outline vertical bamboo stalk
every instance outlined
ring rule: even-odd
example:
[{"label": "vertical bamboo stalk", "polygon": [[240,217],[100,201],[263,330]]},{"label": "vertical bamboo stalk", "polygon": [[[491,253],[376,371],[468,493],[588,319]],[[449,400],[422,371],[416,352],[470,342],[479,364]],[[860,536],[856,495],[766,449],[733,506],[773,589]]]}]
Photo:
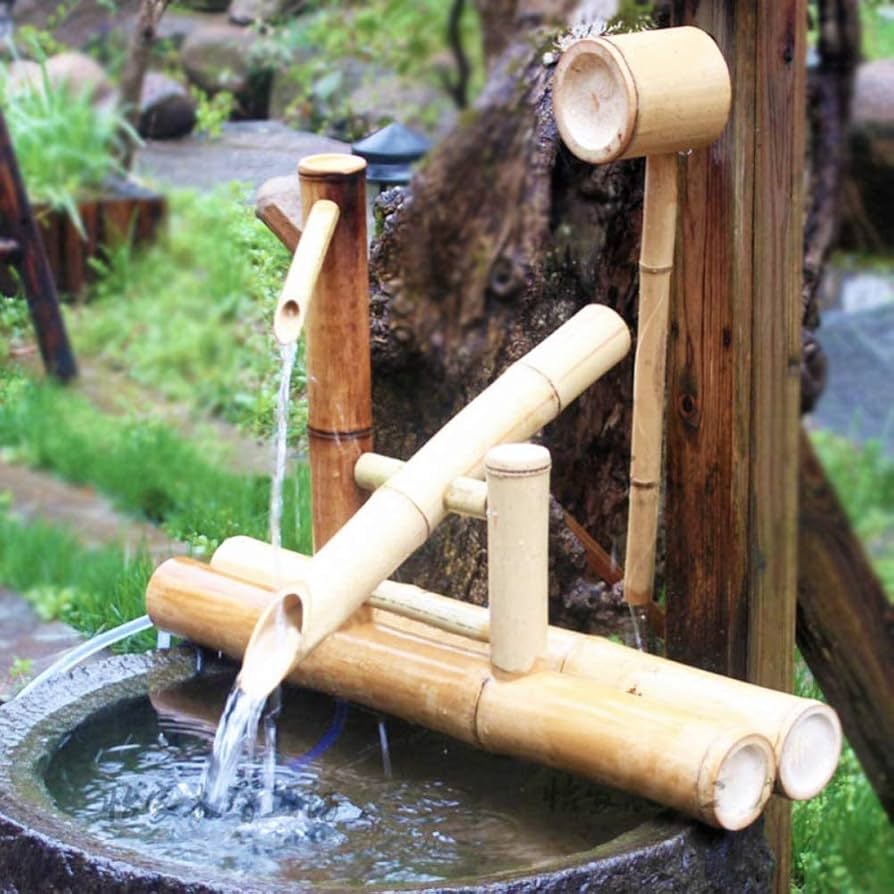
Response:
[{"label": "vertical bamboo stalk", "polygon": [[308,388],[308,423],[315,549],[319,549],[361,506],[366,496],[354,483],[353,468],[358,457],[372,448],[371,383],[369,337],[365,186],[365,160],[352,155],[328,154],[304,157],[298,167],[303,207],[307,216],[318,200],[331,200],[341,211],[305,321],[307,336],[306,361]]},{"label": "vertical bamboo stalk", "polygon": [[624,599],[631,605],[648,604],[652,599],[660,499],[664,419],[665,376],[670,290],[674,254],[677,202],[677,154],[649,155],[646,166],[644,217],[640,262],[640,288],[634,380],[634,394],[629,509],[625,566]]},{"label": "vertical bamboo stalk", "polygon": [[488,582],[490,613],[491,662],[496,669],[509,673],[526,673],[546,650],[548,623],[548,533],[550,454],[546,448],[533,444],[505,444],[491,449],[485,457],[485,469],[488,492],[487,516],[488,534]]}]

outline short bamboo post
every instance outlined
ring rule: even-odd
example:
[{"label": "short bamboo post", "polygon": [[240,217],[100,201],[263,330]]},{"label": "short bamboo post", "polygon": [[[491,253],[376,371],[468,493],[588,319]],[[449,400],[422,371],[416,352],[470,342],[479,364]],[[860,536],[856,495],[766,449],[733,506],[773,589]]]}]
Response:
[{"label": "short bamboo post", "polygon": [[686,27],[575,41],[565,52],[557,70],[554,100],[557,123],[565,143],[578,157],[595,164],[622,158],[647,157],[643,231],[640,260],[640,291],[635,369],[629,517],[623,594],[628,604],[648,604],[652,599],[660,494],[663,434],[666,350],[671,273],[673,269],[677,200],[677,153],[712,143],[724,129],[730,108],[731,86],[724,58],[710,36],[696,28]]},{"label": "short bamboo post", "polygon": [[536,444],[505,444],[491,449],[485,457],[485,470],[488,494],[487,518],[488,532],[488,581],[490,624],[491,664],[498,670],[510,673],[526,673],[546,650],[548,623],[548,542],[550,455],[546,448]]},{"label": "short bamboo post", "polygon": [[353,469],[358,457],[372,447],[371,382],[368,301],[368,275],[366,241],[365,160],[348,154],[326,154],[304,157],[298,167],[306,231],[316,204],[324,199],[334,203],[340,212],[319,275],[305,322],[307,335],[306,362],[308,389],[308,429],[315,549],[319,549],[361,507],[366,495],[354,484]]}]

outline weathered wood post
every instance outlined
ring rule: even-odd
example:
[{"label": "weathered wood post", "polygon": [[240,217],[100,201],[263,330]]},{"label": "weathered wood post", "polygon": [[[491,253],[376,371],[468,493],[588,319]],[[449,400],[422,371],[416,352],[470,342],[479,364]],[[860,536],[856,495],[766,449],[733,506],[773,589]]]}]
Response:
[{"label": "weathered wood post", "polygon": [[[677,260],[668,363],[667,506],[667,637],[670,657],[784,690],[792,687],[796,598],[798,429],[805,85],[806,0],[674,0],[674,24],[697,24],[715,37],[730,67],[734,91],[731,121],[721,141],[706,150],[697,150],[680,160],[680,225],[684,229]],[[777,800],[768,814],[767,833],[778,862],[776,889],[787,893],[790,857],[789,806]]]}]

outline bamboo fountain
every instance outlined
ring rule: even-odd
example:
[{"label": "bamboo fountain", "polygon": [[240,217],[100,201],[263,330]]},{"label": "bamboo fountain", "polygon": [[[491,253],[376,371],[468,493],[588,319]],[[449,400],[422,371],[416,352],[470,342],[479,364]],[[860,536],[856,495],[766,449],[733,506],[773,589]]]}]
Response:
[{"label": "bamboo fountain", "polygon": [[[237,537],[222,544],[208,567],[177,558],[158,568],[147,590],[147,608],[157,625],[244,660],[238,685],[261,698],[284,679],[369,705],[493,751],[541,761],[659,801],[715,826],[737,830],[755,821],[773,788],[789,798],[811,798],[826,784],[837,762],[841,732],[834,712],[823,704],[696,670],[596,638],[549,627],[547,622],[546,529],[550,459],[545,448],[525,442],[624,356],[630,346],[627,328],[612,310],[595,304],[587,306],[495,381],[406,462],[369,453],[367,301],[363,265],[362,162],[345,156],[305,158],[300,167],[306,228],[276,314],[275,331],[281,340],[295,339],[306,319],[310,383],[323,382],[335,346],[360,366],[335,393],[312,389],[309,395],[316,554],[311,558],[285,552],[275,561],[271,546]],[[635,387],[631,501],[625,593],[634,605],[651,600],[658,513],[668,298],[676,222],[676,153],[713,142],[726,124],[731,87],[725,63],[711,38],[693,27],[577,41],[566,50],[556,74],[555,104],[559,129],[571,150],[592,163],[646,155],[646,191]],[[487,611],[387,579],[451,511],[487,519],[490,605]],[[315,442],[325,442],[330,455],[315,461]],[[374,491],[363,503],[360,488]]]},{"label": "bamboo fountain", "polygon": [[[364,162],[354,156],[328,155],[305,158],[299,166],[305,225],[276,310],[273,331],[283,344],[306,332],[310,446],[315,553],[311,558],[241,536],[223,542],[207,565],[181,557],[161,564],[148,583],[146,605],[155,626],[243,662],[237,685],[260,700],[284,680],[366,706],[488,751],[545,764],[655,801],[721,830],[742,830],[757,820],[773,791],[790,799],[812,798],[826,785],[837,763],[842,734],[835,713],[823,704],[696,669],[597,637],[551,627],[547,615],[547,533],[551,455],[531,438],[628,353],[632,341],[627,326],[610,308],[590,303],[508,369],[406,461],[372,453]],[[725,126],[730,100],[729,73],[712,39],[694,28],[586,39],[567,47],[556,73],[555,106],[560,132],[571,150],[592,163],[639,156],[648,158],[635,379],[634,435],[625,595],[636,606],[652,600],[661,470],[667,305],[676,226],[675,153],[713,142]],[[489,607],[472,606],[389,578],[450,512],[477,518],[487,525]],[[560,871],[546,888],[569,889]],[[68,872],[69,854],[63,845],[60,873]]]}]

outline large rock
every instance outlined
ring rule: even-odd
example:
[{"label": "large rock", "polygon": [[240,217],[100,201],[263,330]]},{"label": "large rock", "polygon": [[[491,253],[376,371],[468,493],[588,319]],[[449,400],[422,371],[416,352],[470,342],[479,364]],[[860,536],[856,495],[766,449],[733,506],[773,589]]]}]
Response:
[{"label": "large rock", "polygon": [[80,0],[76,3],[67,3],[68,13],[62,16],[56,14],[61,3],[50,0],[17,0],[13,8],[13,19],[17,27],[25,24],[44,29],[49,28],[53,36],[68,46],[82,48],[103,40],[121,36],[121,31],[127,31],[139,8],[140,0],[116,0],[115,4],[104,0]]},{"label": "large rock", "polygon": [[852,114],[850,181],[845,190],[843,241],[848,245],[866,250],[879,251],[894,244],[894,58],[862,64],[857,73]]},{"label": "large rock", "polygon": [[304,4],[303,0],[231,0],[228,11],[229,20],[239,25],[246,25],[256,22],[266,22],[286,13],[297,12]]},{"label": "large rock", "polygon": [[113,84],[101,65],[89,56],[79,52],[64,52],[51,57],[46,62],[47,75],[53,87],[66,88],[73,92],[87,93],[94,101],[99,102],[110,97],[114,90]]},{"label": "large rock", "polygon": [[209,93],[228,91],[236,96],[246,117],[264,117],[269,95],[269,76],[251,55],[259,39],[254,30],[233,25],[218,23],[196,30],[186,38],[181,50],[181,61],[190,81]]},{"label": "large rock", "polygon": [[148,72],[143,85],[140,105],[139,132],[142,137],[154,139],[171,139],[185,136],[193,130],[196,122],[196,101],[182,84],[160,72]]}]

